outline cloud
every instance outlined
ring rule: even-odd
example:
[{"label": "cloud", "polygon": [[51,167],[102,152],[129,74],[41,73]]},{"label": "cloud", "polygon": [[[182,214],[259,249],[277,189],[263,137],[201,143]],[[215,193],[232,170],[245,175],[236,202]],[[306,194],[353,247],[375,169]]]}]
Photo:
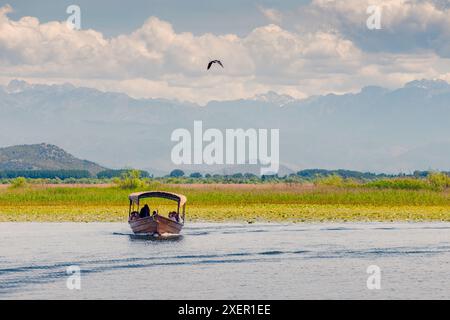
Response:
[{"label": "cloud", "polygon": [[[232,34],[216,35],[208,33],[197,35],[187,32],[176,32],[170,23],[152,16],[139,28],[130,33],[108,38],[96,30],[71,30],[62,22],[55,21],[44,23],[33,17],[24,17],[16,21],[10,19],[8,15],[12,9],[8,6],[0,7],[0,79],[21,78],[31,82],[57,83],[66,82],[108,90],[120,91],[136,97],[158,97],[198,102],[203,104],[211,100],[225,100],[245,98],[271,90],[299,97],[332,92],[339,93],[355,91],[366,85],[379,85],[400,86],[405,82],[419,78],[439,78],[448,79],[450,72],[449,60],[444,56],[450,42],[441,43],[436,39],[446,39],[448,30],[442,28],[448,21],[446,8],[440,8],[428,3],[402,7],[406,2],[402,0],[391,0],[383,2],[390,9],[383,12],[384,30],[395,35],[395,27],[404,30],[430,30],[434,24],[436,44],[431,41],[429,46],[437,49],[400,48],[398,44],[389,44],[383,36],[370,33],[367,40],[361,40],[361,36],[369,32],[364,28],[367,15],[359,0],[338,1],[328,0],[316,0],[299,10],[316,21],[326,21],[327,25],[308,25],[308,20],[303,21],[302,27],[290,28],[276,24],[270,24],[256,28],[243,37]],[[226,69],[216,68],[206,71],[206,63],[212,59],[222,59]],[[277,19],[281,16],[271,9],[265,9],[267,15]],[[381,45],[377,50],[370,50],[371,40]],[[398,13],[399,24],[392,12]],[[418,17],[419,7],[423,15]]]},{"label": "cloud", "polygon": [[267,8],[260,6],[258,6],[258,8],[261,12],[270,22],[278,24],[281,24],[283,18],[283,14],[279,11],[275,9],[271,8]]},{"label": "cloud", "polygon": [[[361,48],[370,52],[406,52],[411,53],[426,50],[432,51],[442,57],[450,58],[450,6],[443,5],[443,1],[433,0],[335,0],[313,0],[311,4],[303,7],[299,13],[302,23],[297,25],[298,30],[304,29],[307,19],[309,27],[316,28],[337,29],[346,37],[350,39]],[[379,6],[382,11],[381,23],[382,29],[374,31],[367,28],[366,23],[368,16],[366,9],[372,5]],[[322,24],[325,20],[326,25]]]}]

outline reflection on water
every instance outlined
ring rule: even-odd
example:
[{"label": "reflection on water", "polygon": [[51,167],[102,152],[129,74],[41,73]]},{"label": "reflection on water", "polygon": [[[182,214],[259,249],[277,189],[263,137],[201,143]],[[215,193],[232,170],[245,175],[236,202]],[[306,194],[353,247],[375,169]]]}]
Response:
[{"label": "reflection on water", "polygon": [[[128,299],[134,298],[155,299],[291,299],[356,298],[379,299],[402,298],[450,298],[450,223],[395,223],[297,224],[216,224],[194,223],[187,225],[180,236],[156,237],[149,235],[133,235],[126,224],[104,223],[0,223],[0,299],[19,298],[55,298],[72,299],[95,298]],[[378,265],[382,272],[381,290],[368,290],[366,284],[368,275],[366,271],[369,265]],[[81,268],[81,290],[70,290],[66,288],[67,275],[66,268],[75,264]]]},{"label": "reflection on water", "polygon": [[166,234],[161,236],[157,234],[135,234],[131,233],[127,234],[121,233],[113,233],[116,235],[125,235],[129,236],[130,240],[133,241],[180,241],[184,238],[182,234],[176,235],[172,235]]}]

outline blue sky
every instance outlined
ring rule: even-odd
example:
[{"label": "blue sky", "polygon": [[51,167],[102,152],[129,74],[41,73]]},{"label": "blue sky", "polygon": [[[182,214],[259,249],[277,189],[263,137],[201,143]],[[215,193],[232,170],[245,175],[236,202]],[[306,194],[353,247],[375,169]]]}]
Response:
[{"label": "blue sky", "polygon": [[[441,79],[450,82],[450,7],[448,0],[250,0],[211,1],[206,0],[94,1],[80,0],[76,2],[56,0],[27,1],[23,0],[5,1],[0,2],[0,84],[6,84],[13,79],[21,79],[33,83],[71,83],[78,86],[90,86],[101,90],[123,92],[137,98],[164,98],[193,101],[203,104],[213,100],[227,100],[247,98],[270,91],[302,98],[319,94],[357,92],[364,86],[375,85],[394,88],[416,79]],[[66,7],[75,3],[81,7],[81,30],[70,30],[66,24]],[[366,22],[369,17],[367,10],[370,5],[376,5],[380,10],[380,29],[368,29]],[[221,59],[226,68],[206,71],[208,60]]]},{"label": "blue sky", "polygon": [[270,0],[188,0],[129,0],[125,2],[120,0],[41,0],[37,1],[21,0],[11,0],[7,1],[1,0],[0,6],[7,4],[13,6],[15,12],[9,16],[13,19],[18,19],[24,16],[35,16],[42,22],[57,20],[61,21],[66,19],[65,10],[69,5],[76,4],[82,8],[83,20],[83,27],[98,30],[108,36],[113,36],[123,33],[128,33],[140,27],[149,16],[157,16],[164,20],[170,21],[176,31],[188,31],[198,34],[209,32],[217,34],[232,33],[244,35],[256,27],[264,25],[267,21],[262,13],[258,10],[259,6],[275,8],[282,10],[293,10],[303,3],[308,3],[310,0],[286,0],[282,1]]}]

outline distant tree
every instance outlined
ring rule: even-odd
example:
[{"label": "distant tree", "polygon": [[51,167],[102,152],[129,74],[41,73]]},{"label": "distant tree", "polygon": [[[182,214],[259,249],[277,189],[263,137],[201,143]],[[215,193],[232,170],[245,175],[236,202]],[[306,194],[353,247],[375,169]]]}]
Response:
[{"label": "distant tree", "polygon": [[191,176],[189,177],[194,178],[202,178],[202,174],[198,172],[196,172],[189,175]]},{"label": "distant tree", "polygon": [[209,178],[208,179],[212,177],[211,174],[207,173],[206,175],[205,173],[205,178]]},{"label": "distant tree", "polygon": [[274,181],[278,179],[278,175],[262,175],[261,178],[262,181]]},{"label": "distant tree", "polygon": [[[118,177],[122,177],[123,174],[128,172],[131,170],[129,169],[109,169],[100,172],[97,174],[97,178],[102,179],[109,179]],[[150,177],[149,173],[146,171],[141,170],[137,170],[139,173],[139,177],[142,178],[146,178]]]},{"label": "distant tree", "polygon": [[417,178],[424,178],[428,177],[431,173],[432,172],[426,171],[416,171],[418,170],[414,171],[413,176]]},{"label": "distant tree", "polygon": [[22,177],[29,179],[54,179],[58,178],[62,180],[73,178],[75,179],[90,178],[91,176],[88,170],[83,170],[6,170],[4,171],[0,171],[0,178],[11,179]]},{"label": "distant tree", "polygon": [[172,171],[171,172],[169,176],[172,177],[183,177],[185,174],[182,170],[178,169],[176,169]]},{"label": "distant tree", "polygon": [[346,179],[348,178],[361,179],[366,179],[370,180],[378,178],[386,177],[386,174],[376,174],[368,172],[363,172],[347,170],[335,170],[313,169],[308,169],[297,172],[298,176],[305,179],[312,180],[322,177],[339,176]]}]

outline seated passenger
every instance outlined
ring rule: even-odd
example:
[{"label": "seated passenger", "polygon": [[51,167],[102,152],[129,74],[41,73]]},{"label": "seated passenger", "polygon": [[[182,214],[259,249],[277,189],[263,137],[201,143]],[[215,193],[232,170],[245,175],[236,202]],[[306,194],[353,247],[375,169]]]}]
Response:
[{"label": "seated passenger", "polygon": [[169,213],[169,217],[170,219],[175,221],[178,222],[179,222],[179,216],[177,212],[173,211]]},{"label": "seated passenger", "polygon": [[130,217],[130,221],[136,220],[136,219],[140,218],[140,216],[138,212],[135,211],[131,213]]},{"label": "seated passenger", "polygon": [[139,214],[140,218],[148,217],[150,214],[150,209],[148,205],[146,203],[143,208],[142,206],[142,209],[141,209]]}]

